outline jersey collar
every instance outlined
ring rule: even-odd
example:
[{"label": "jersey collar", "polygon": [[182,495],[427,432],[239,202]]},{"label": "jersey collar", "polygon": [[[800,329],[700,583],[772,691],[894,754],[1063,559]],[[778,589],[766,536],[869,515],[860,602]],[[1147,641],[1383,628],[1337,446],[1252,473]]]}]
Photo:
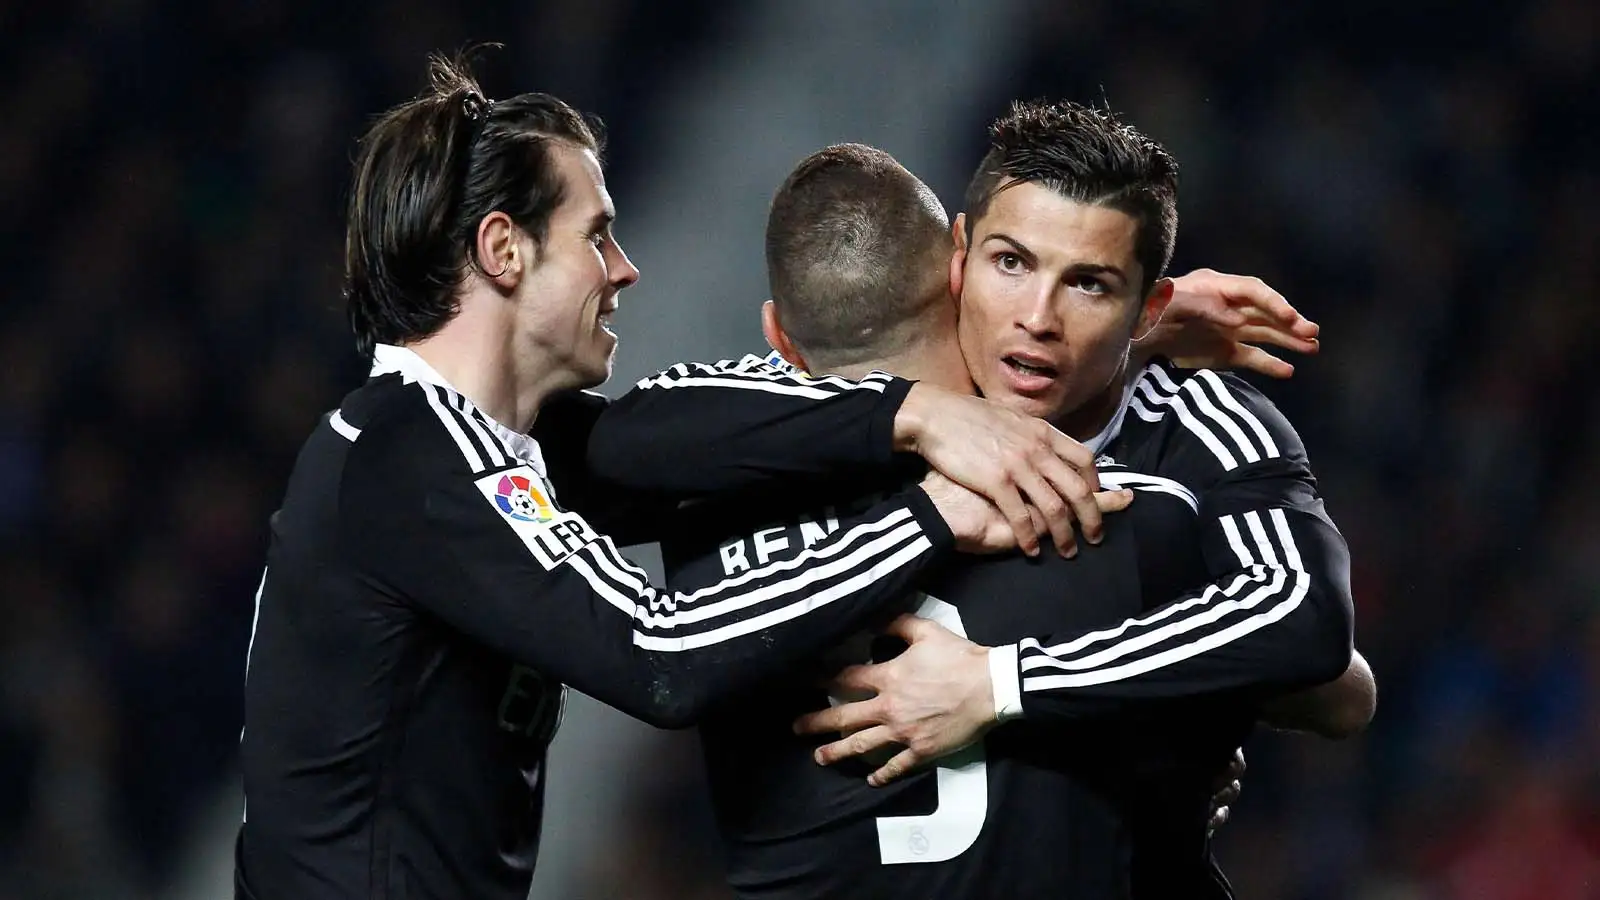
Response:
[{"label": "jersey collar", "polygon": [[1091,438],[1083,442],[1085,447],[1093,454],[1100,455],[1108,445],[1114,441],[1119,435],[1132,399],[1137,381],[1142,371],[1131,371],[1125,383],[1122,399],[1112,418],[1102,430]]},{"label": "jersey collar", "polygon": [[[398,373],[406,384],[421,382],[442,387],[461,398],[472,411],[477,411],[476,405],[452,385],[418,354],[407,348],[393,345],[377,344],[374,351],[374,362],[369,378]],[[513,430],[480,411],[483,421],[517,457],[531,466],[543,477],[547,474],[540,446],[531,436]]]}]

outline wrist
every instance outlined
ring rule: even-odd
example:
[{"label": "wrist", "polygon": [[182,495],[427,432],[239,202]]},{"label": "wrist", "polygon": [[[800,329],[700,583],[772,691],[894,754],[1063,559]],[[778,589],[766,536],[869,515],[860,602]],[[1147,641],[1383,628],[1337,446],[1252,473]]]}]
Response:
[{"label": "wrist", "polygon": [[996,722],[1002,722],[1021,717],[1023,713],[1021,695],[1020,674],[1017,644],[987,648],[987,662],[990,678],[993,716]]},{"label": "wrist", "polygon": [[895,415],[893,423],[892,441],[893,449],[897,452],[916,453],[927,421],[928,392],[933,389],[922,383],[913,383],[903,399]]}]

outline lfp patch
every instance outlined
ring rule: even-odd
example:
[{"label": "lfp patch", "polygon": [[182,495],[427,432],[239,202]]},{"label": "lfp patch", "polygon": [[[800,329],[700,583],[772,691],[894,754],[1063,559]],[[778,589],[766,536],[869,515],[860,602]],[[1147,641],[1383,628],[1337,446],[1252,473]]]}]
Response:
[{"label": "lfp patch", "polygon": [[513,519],[530,522],[548,522],[554,518],[555,510],[539,488],[526,476],[507,474],[498,480],[493,500],[502,512]]}]

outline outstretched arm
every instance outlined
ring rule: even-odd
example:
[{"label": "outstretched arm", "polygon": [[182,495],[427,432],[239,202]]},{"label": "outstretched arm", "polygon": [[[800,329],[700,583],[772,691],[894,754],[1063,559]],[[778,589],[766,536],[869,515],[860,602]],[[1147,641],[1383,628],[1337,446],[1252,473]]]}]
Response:
[{"label": "outstretched arm", "polygon": [[469,454],[420,398],[415,407],[367,424],[352,447],[339,501],[347,527],[340,538],[366,581],[385,590],[396,603],[650,723],[668,727],[688,725],[709,705],[786,668],[902,598],[917,573],[959,538],[981,547],[995,536],[987,508],[932,485],[912,489],[838,522],[840,526],[794,558],[762,564],[691,592],[659,590],[583,517],[556,504],[538,463],[500,447],[498,455]]},{"label": "outstretched arm", "polygon": [[[928,622],[899,625],[912,647],[890,662],[850,668],[840,675],[841,687],[877,692],[876,698],[815,713],[797,723],[804,732],[855,732],[818,752],[825,763],[894,742],[910,748],[879,774],[884,780],[972,740],[993,724],[1010,717],[1077,718],[1147,701],[1230,692],[1277,696],[1335,680],[1351,665],[1352,610],[1346,545],[1324,510],[1297,436],[1274,408],[1248,388],[1202,372],[1206,390],[1230,391],[1224,404],[1242,411],[1254,430],[1231,449],[1213,433],[1179,433],[1169,452],[1176,466],[1190,470],[1189,483],[1207,483],[1196,505],[1202,528],[1201,548],[1211,576],[1208,584],[1146,614],[1104,627],[1033,637],[1008,646],[983,649]],[[1189,416],[1183,427],[1197,431],[1205,425]]]},{"label": "outstretched arm", "polygon": [[[976,398],[874,372],[857,382],[831,376],[811,377],[780,362],[748,357],[736,362],[678,365],[642,381],[599,416],[589,437],[587,463],[596,479],[623,489],[686,499],[733,492],[775,480],[824,482],[846,474],[892,474],[898,453],[914,453],[954,481],[990,499],[1011,524],[1024,553],[1037,554],[1042,534],[1050,534],[1063,556],[1076,553],[1074,524],[1092,544],[1101,539],[1101,512],[1124,508],[1131,497],[1118,492],[1096,498],[1099,486],[1089,450],[1044,422]],[[1045,528],[1036,528],[1028,507],[1037,511]]]}]

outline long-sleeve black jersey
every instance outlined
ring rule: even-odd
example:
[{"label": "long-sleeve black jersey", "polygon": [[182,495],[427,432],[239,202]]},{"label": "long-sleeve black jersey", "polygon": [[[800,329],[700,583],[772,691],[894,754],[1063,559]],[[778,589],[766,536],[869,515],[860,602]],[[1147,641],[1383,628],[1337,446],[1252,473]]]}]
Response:
[{"label": "long-sleeve black jersey", "polygon": [[[773,561],[689,592],[657,591],[587,519],[559,503],[550,486],[539,443],[490,421],[411,352],[384,346],[371,380],[347,397],[307,440],[275,517],[249,654],[242,756],[247,808],[237,850],[236,892],[258,900],[338,898],[525,898],[538,844],[545,749],[557,724],[565,683],[658,726],[685,726],[711,704],[836,640],[857,621],[900,596],[937,552],[951,545],[950,533],[924,494],[910,490],[851,517],[802,555]],[[736,485],[713,478],[696,488]]]},{"label": "long-sleeve black jersey", "polygon": [[[1024,718],[996,730],[977,748],[887,790],[865,788],[862,769],[820,769],[809,760],[814,743],[790,736],[786,723],[823,702],[812,671],[773,685],[762,703],[739,704],[703,725],[710,778],[730,856],[730,881],[744,897],[1227,896],[1226,883],[1210,862],[1204,829],[1210,778],[1249,731],[1259,697],[1338,677],[1349,661],[1351,617],[1345,546],[1320,505],[1299,439],[1267,400],[1236,379],[1156,365],[1138,374],[1112,427],[1095,440],[1103,482],[1139,492],[1129,512],[1108,518],[1106,542],[1069,562],[1053,557],[954,561],[923,578],[913,604],[979,642],[997,647],[997,694],[1019,696]],[[671,585],[685,589],[799,549],[828,531],[829,510],[792,515],[820,501],[814,485],[786,491],[781,480],[771,490],[689,508],[663,548]],[[602,416],[591,440],[590,459],[605,477],[651,486],[655,460],[678,458],[672,445],[657,445],[650,459],[625,448],[657,420],[706,423],[703,408],[724,402],[709,371],[694,391],[659,392],[661,378],[646,381]],[[775,440],[781,424],[804,420],[809,434],[846,429],[844,401],[730,387],[765,400],[771,437],[744,455],[786,456],[773,471],[813,473],[805,445]],[[881,444],[839,461],[857,474],[888,455]],[[746,379],[751,365],[718,369],[728,382]],[[860,494],[865,483],[851,477],[840,489]],[[767,377],[806,378],[770,368]],[[699,440],[735,440],[720,433]]]}]

